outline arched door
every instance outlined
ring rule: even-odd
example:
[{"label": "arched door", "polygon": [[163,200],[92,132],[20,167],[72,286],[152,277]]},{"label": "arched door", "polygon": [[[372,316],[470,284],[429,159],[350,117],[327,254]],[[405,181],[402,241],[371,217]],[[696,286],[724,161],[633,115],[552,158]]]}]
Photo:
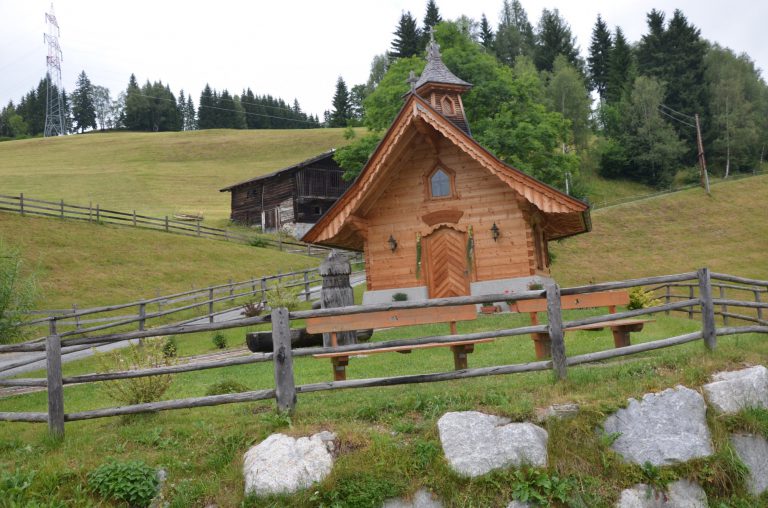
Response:
[{"label": "arched door", "polygon": [[424,238],[427,284],[430,298],[438,298],[469,295],[469,274],[467,266],[466,245],[466,234],[446,226],[439,228]]}]

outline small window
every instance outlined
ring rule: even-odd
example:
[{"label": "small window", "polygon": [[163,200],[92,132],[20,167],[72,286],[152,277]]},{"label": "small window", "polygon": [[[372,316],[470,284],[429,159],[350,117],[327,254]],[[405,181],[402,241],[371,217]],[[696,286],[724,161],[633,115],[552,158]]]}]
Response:
[{"label": "small window", "polygon": [[319,215],[322,214],[322,210],[320,206],[315,206],[314,209],[314,213],[315,215]]},{"label": "small window", "polygon": [[441,101],[441,107],[443,115],[455,115],[455,109],[454,104],[452,99],[447,96],[444,96]]},{"label": "small window", "polygon": [[446,172],[439,168],[430,178],[430,185],[431,195],[433,198],[438,197],[445,197],[451,194],[450,176]]}]

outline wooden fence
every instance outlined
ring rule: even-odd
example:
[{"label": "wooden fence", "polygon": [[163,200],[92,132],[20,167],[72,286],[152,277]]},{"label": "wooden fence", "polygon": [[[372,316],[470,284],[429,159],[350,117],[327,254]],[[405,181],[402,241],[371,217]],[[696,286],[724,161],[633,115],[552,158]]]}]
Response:
[{"label": "wooden fence", "polygon": [[[229,322],[200,325],[177,325],[156,329],[90,337],[64,338],[54,332],[44,342],[0,346],[0,352],[45,351],[48,365],[46,378],[0,379],[0,386],[35,386],[48,388],[48,412],[0,412],[0,420],[47,423],[52,435],[63,436],[65,422],[122,415],[271,399],[276,399],[279,410],[290,411],[295,408],[297,395],[329,390],[402,385],[527,372],[552,370],[559,381],[566,378],[569,367],[653,350],[701,340],[709,351],[715,349],[718,337],[746,333],[768,333],[768,326],[716,327],[715,306],[726,304],[730,307],[765,309],[768,303],[749,301],[715,299],[712,295],[711,274],[707,268],[696,272],[560,289],[556,284],[543,291],[529,291],[517,294],[496,294],[305,311],[289,312],[282,308],[273,309],[270,316],[247,318]],[[290,321],[315,317],[333,317],[389,310],[435,308],[503,301],[519,301],[543,297],[547,299],[548,324],[462,334],[446,335],[342,346],[331,348],[320,347],[291,349]],[[470,341],[485,338],[507,338],[532,333],[548,333],[552,343],[552,360],[465,369],[447,372],[338,381],[295,386],[293,358],[328,352],[360,352],[383,347]],[[183,334],[249,326],[271,321],[275,353],[258,354],[194,365],[179,365],[130,371],[91,374],[63,377],[61,367],[62,346],[78,346],[171,334]],[[188,398],[68,413],[64,411],[64,385],[86,383],[210,369],[259,362],[274,362],[274,386],[242,393]],[[597,323],[691,308],[700,310],[701,331],[620,348],[567,357],[563,336],[563,329]],[[660,304],[653,307],[564,321],[560,306],[561,296],[653,285],[674,284],[690,281],[698,290],[698,294],[684,300]],[[753,286],[768,287],[768,282],[739,278]]]},{"label": "wooden fence", "polygon": [[275,239],[263,236],[251,235],[201,225],[202,220],[186,221],[176,220],[170,216],[154,217],[138,214],[134,211],[127,212],[104,209],[99,204],[86,206],[67,204],[63,199],[56,202],[29,198],[22,193],[17,196],[0,194],[0,210],[19,213],[23,216],[32,215],[54,218],[78,220],[99,223],[106,223],[161,231],[195,237],[237,242],[251,245],[264,246],[294,253],[299,253],[319,257],[326,257],[331,250],[326,247],[302,243],[297,241],[283,239],[280,235]]}]

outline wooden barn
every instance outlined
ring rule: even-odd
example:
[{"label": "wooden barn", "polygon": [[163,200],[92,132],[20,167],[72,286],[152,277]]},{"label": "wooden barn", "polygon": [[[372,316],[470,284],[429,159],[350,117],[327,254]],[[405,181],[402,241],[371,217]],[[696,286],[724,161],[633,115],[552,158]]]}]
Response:
[{"label": "wooden barn", "polygon": [[464,112],[461,95],[472,86],[452,74],[442,62],[437,44],[433,41],[428,49],[428,62],[419,80],[412,79],[412,91],[405,96],[405,104],[357,179],[349,189],[304,237],[303,241],[365,252],[368,290],[364,298],[365,303],[387,302],[396,291],[406,293],[411,300],[419,299],[525,290],[530,283],[545,283],[550,276],[547,242],[589,231],[591,226],[588,205],[500,161],[476,142],[471,136]]},{"label": "wooden barn", "polygon": [[231,192],[231,219],[238,223],[261,226],[264,231],[273,231],[289,225],[299,237],[305,232],[320,218],[352,184],[342,179],[343,169],[333,160],[334,150],[330,150],[321,154],[289,167],[223,188],[221,192]]}]

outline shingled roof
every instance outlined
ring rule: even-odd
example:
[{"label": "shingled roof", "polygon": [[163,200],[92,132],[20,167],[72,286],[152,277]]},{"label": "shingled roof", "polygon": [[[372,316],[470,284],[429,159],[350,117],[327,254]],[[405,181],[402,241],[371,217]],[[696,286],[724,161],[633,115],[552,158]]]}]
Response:
[{"label": "shingled roof", "polygon": [[473,85],[461,79],[456,76],[446,67],[441,58],[439,46],[435,41],[433,35],[428,48],[427,63],[420,77],[413,87],[417,90],[428,83],[435,83],[456,85],[469,88]]}]

